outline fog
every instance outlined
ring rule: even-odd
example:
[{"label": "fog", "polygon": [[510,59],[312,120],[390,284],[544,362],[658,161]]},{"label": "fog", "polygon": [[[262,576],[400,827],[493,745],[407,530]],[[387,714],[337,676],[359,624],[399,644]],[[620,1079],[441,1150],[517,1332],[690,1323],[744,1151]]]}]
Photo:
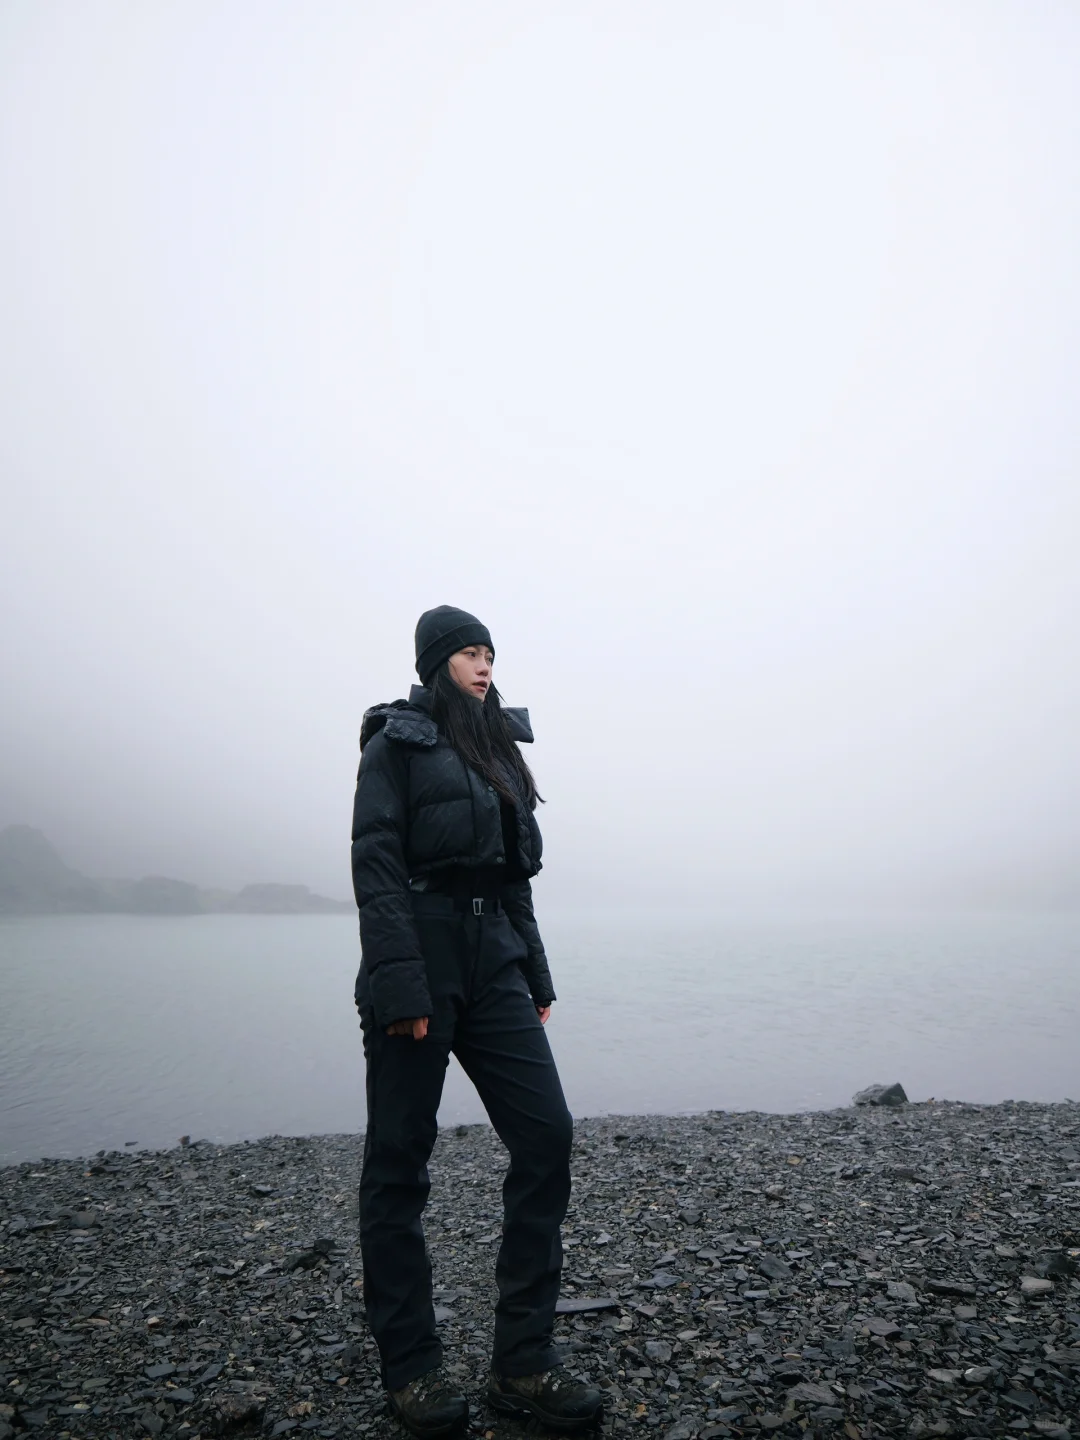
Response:
[{"label": "fog", "polygon": [[480,3],[10,1],[0,9],[0,453],[2,457],[0,821],[39,825],[77,867],[96,875],[164,873],[210,885],[285,879],[348,895],[348,832],[362,710],[408,692],[416,615],[441,602],[470,608],[492,628],[501,693],[532,711],[546,850],[542,904],[1034,904],[1080,902],[1080,563],[1080,10],[1070,3]]}]

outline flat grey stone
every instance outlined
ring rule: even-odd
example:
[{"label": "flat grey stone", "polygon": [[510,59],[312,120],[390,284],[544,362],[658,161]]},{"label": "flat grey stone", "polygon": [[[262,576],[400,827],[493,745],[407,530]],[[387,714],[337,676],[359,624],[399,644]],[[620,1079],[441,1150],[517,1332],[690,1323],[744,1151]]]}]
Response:
[{"label": "flat grey stone", "polygon": [[679,1277],[669,1272],[659,1271],[653,1275],[650,1279],[639,1282],[641,1288],[649,1288],[662,1289],[669,1288],[679,1283]]},{"label": "flat grey stone", "polygon": [[556,1314],[577,1314],[618,1309],[620,1305],[618,1298],[606,1297],[563,1297],[558,1300],[556,1306]]},{"label": "flat grey stone", "polygon": [[1054,1289],[1054,1284],[1052,1280],[1029,1276],[1025,1276],[1021,1279],[1020,1288],[1022,1295],[1026,1298],[1034,1298],[1052,1294]]},{"label": "flat grey stone", "polygon": [[973,1283],[946,1279],[931,1279],[926,1282],[926,1289],[935,1294],[949,1296],[973,1296],[977,1294],[976,1287]]},{"label": "flat grey stone", "polygon": [[759,1258],[758,1265],[759,1270],[770,1279],[780,1281],[790,1279],[793,1273],[790,1265],[779,1257],[771,1254],[764,1254]]},{"label": "flat grey stone", "polygon": [[813,1382],[800,1382],[792,1387],[786,1392],[788,1401],[797,1404],[824,1405],[833,1405],[837,1398],[836,1394],[826,1386]]},{"label": "flat grey stone", "polygon": [[1038,1398],[1033,1392],[1026,1390],[1012,1389],[1003,1393],[1002,1400],[1007,1404],[1024,1413],[1030,1413],[1035,1410],[1038,1404]]},{"label": "flat grey stone", "polygon": [[681,1420],[665,1432],[664,1440],[691,1440],[696,1433],[697,1428],[696,1424],[688,1420]]}]

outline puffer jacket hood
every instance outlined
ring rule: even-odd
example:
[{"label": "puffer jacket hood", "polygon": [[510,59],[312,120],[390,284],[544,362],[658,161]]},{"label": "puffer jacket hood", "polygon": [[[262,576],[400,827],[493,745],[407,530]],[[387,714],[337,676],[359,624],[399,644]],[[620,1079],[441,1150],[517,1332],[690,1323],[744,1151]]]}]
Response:
[{"label": "puffer jacket hood", "polygon": [[[387,738],[403,744],[434,747],[438,737],[437,725],[431,715],[432,696],[429,688],[421,685],[412,685],[408,700],[402,699],[371,707],[364,713],[360,735],[360,747],[362,752],[372,736],[389,727]],[[519,743],[533,743],[534,737],[527,708],[503,707],[503,713],[512,739]]]}]

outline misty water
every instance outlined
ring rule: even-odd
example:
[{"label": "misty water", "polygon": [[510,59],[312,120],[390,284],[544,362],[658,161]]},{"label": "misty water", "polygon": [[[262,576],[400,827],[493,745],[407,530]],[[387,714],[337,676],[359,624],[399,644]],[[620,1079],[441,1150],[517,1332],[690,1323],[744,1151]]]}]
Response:
[{"label": "misty water", "polygon": [[[545,916],[545,934],[559,996],[549,1029],[571,1108],[577,1115],[729,1109],[788,1111],[842,1106],[865,1084],[901,1080],[911,1098],[1056,1100],[1080,1096],[1080,914],[991,914],[761,918],[591,912]],[[127,1145],[169,1146],[182,1135],[228,1141],[263,1135],[358,1131],[364,1124],[361,1040],[350,995],[359,953],[353,917],[220,917],[98,917],[6,918],[0,922],[0,1159],[79,1155]],[[483,1111],[467,1080],[452,1060],[440,1115],[441,1124],[482,1120]]]}]

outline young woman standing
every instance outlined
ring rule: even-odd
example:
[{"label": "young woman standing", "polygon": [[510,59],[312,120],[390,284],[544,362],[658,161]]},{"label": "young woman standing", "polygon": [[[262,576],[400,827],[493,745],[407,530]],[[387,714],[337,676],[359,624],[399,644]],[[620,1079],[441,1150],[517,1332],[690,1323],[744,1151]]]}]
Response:
[{"label": "young woman standing", "polygon": [[355,990],[364,1036],[368,1120],[360,1192],[360,1230],[366,1307],[392,1409],[414,1435],[435,1437],[462,1428],[469,1418],[466,1398],[443,1371],[421,1215],[429,1193],[427,1163],[437,1135],[436,1115],[451,1050],[473,1083],[511,1160],[504,1184],[504,1225],[496,1267],[498,1295],[488,1401],[500,1411],[530,1415],[555,1428],[575,1429],[599,1418],[603,1394],[568,1378],[551,1340],[562,1261],[560,1230],[570,1192],[571,1119],[543,1027],[555,997],[532,905],[530,879],[540,869],[541,837],[533,814],[539,796],[517,742],[533,740],[527,711],[505,709],[492,682],[494,650],[488,629],[469,613],[444,605],[422,615],[416,629],[416,668],[422,683],[403,699],[365,712],[352,832],[352,867],[363,953]]}]

